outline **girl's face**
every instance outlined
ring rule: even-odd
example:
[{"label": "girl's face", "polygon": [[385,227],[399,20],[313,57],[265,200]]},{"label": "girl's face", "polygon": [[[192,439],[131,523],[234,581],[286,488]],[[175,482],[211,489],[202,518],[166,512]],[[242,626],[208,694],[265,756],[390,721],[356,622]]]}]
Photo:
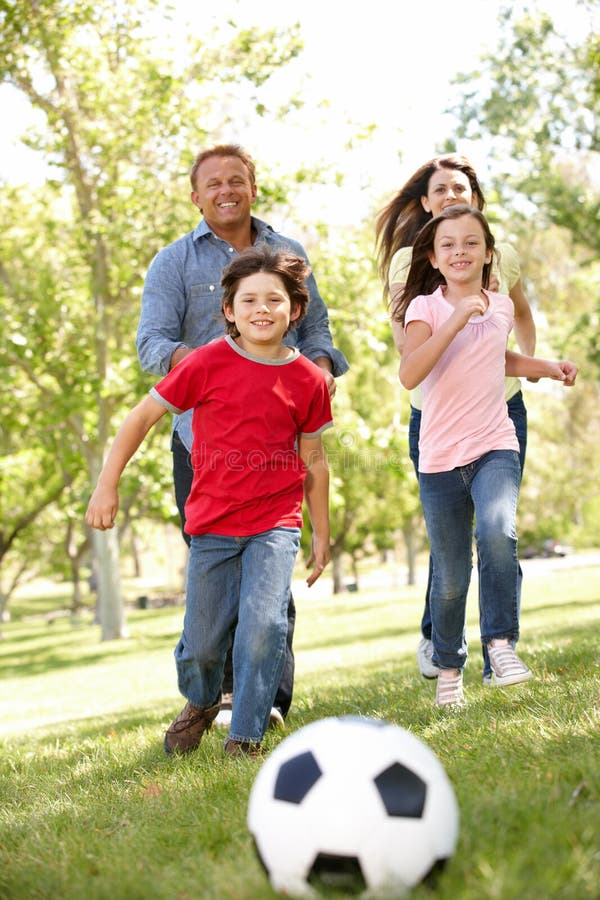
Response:
[{"label": "girl's face", "polygon": [[467,284],[478,282],[480,290],[484,264],[491,262],[492,250],[488,250],[484,231],[482,225],[475,216],[467,214],[455,219],[448,219],[441,222],[435,231],[433,250],[429,254],[431,265],[440,271],[448,283]]},{"label": "girl's face", "polygon": [[442,168],[435,171],[428,182],[427,195],[421,196],[421,202],[424,209],[435,217],[444,209],[452,205],[459,204],[476,205],[470,182],[466,174],[459,170],[447,168]]},{"label": "girl's face", "polygon": [[239,343],[244,349],[279,346],[289,326],[299,315],[299,309],[292,310],[290,298],[280,277],[272,273],[258,272],[240,279],[233,300],[233,307],[224,307],[224,313],[228,321],[234,322],[240,334]]}]

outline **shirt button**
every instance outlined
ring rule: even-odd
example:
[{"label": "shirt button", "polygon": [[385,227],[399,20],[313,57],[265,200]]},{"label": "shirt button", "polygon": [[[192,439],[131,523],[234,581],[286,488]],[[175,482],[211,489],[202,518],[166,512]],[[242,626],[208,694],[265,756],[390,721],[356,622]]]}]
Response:
[{"label": "shirt button", "polygon": [[233,253],[234,251],[232,247],[230,246],[228,249],[229,253]]},{"label": "shirt button", "polygon": [[215,290],[215,287],[212,283],[209,287],[210,292]]}]

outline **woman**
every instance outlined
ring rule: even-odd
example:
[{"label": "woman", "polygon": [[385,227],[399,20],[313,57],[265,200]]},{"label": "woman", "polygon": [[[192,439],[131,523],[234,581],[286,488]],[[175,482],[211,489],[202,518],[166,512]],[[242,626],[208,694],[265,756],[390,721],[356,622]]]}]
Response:
[{"label": "woman", "polygon": [[[379,269],[385,286],[383,291],[393,304],[402,292],[410,266],[414,241],[421,228],[445,209],[456,204],[466,204],[482,211],[485,205],[484,194],[474,169],[466,157],[456,154],[447,154],[431,159],[416,171],[378,216],[376,222]],[[496,247],[496,261],[490,277],[490,288],[510,296],[514,305],[514,333],[519,350],[527,356],[534,355],[536,332],[531,310],[522,288],[518,255],[510,245],[500,243]],[[519,444],[519,460],[522,474],[525,460],[527,437],[527,415],[519,379],[512,377],[505,380],[505,394],[509,415],[514,424]],[[428,582],[421,625],[422,636],[417,649],[417,658],[421,674],[427,678],[437,678],[439,669],[432,663],[431,619],[429,605],[432,571],[430,558]],[[421,394],[419,387],[410,393],[409,452],[418,478],[419,440],[421,413]],[[404,342],[404,328],[392,318],[393,341],[402,356]],[[490,684],[491,670],[487,652],[484,647],[483,681]],[[519,599],[522,574],[519,566]]]}]

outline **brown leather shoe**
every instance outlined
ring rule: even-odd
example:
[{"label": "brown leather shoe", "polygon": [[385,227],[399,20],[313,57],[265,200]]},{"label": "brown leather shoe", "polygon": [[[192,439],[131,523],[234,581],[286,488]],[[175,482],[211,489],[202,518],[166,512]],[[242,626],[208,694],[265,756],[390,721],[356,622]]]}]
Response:
[{"label": "brown leather shoe", "polygon": [[228,739],[225,743],[224,748],[225,754],[231,756],[240,758],[241,757],[257,758],[262,755],[262,749],[260,743],[243,742],[231,739]]},{"label": "brown leather shoe", "polygon": [[192,751],[198,746],[205,731],[209,730],[220,709],[220,701],[210,707],[197,707],[188,702],[171,724],[165,734],[164,743],[165,753],[170,754],[174,752],[185,753]]}]

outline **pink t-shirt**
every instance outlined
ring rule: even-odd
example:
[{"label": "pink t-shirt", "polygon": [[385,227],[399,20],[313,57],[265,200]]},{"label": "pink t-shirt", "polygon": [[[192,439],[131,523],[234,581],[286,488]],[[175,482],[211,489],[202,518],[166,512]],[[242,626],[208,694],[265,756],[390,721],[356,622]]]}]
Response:
[{"label": "pink t-shirt", "polygon": [[332,424],[329,394],[323,371],[297,351],[285,360],[270,360],[249,355],[228,336],[194,350],[150,391],[151,395],[175,414],[193,408],[193,483],[185,508],[187,533],[192,534],[210,533],[232,536],[248,536],[278,527],[302,527],[303,489],[306,470],[297,452],[297,436],[316,436]]},{"label": "pink t-shirt", "polygon": [[[484,316],[474,316],[454,338],[427,377],[421,383],[423,403],[419,445],[419,471],[426,473],[446,471],[471,463],[489,451],[502,449],[519,450],[514,426],[508,414],[505,396],[505,352],[514,317],[513,302],[508,296],[486,291],[489,304]],[[426,322],[434,333],[450,317],[455,307],[446,301],[441,286],[433,294],[416,297],[409,305],[405,319],[405,327],[415,320]]]}]

